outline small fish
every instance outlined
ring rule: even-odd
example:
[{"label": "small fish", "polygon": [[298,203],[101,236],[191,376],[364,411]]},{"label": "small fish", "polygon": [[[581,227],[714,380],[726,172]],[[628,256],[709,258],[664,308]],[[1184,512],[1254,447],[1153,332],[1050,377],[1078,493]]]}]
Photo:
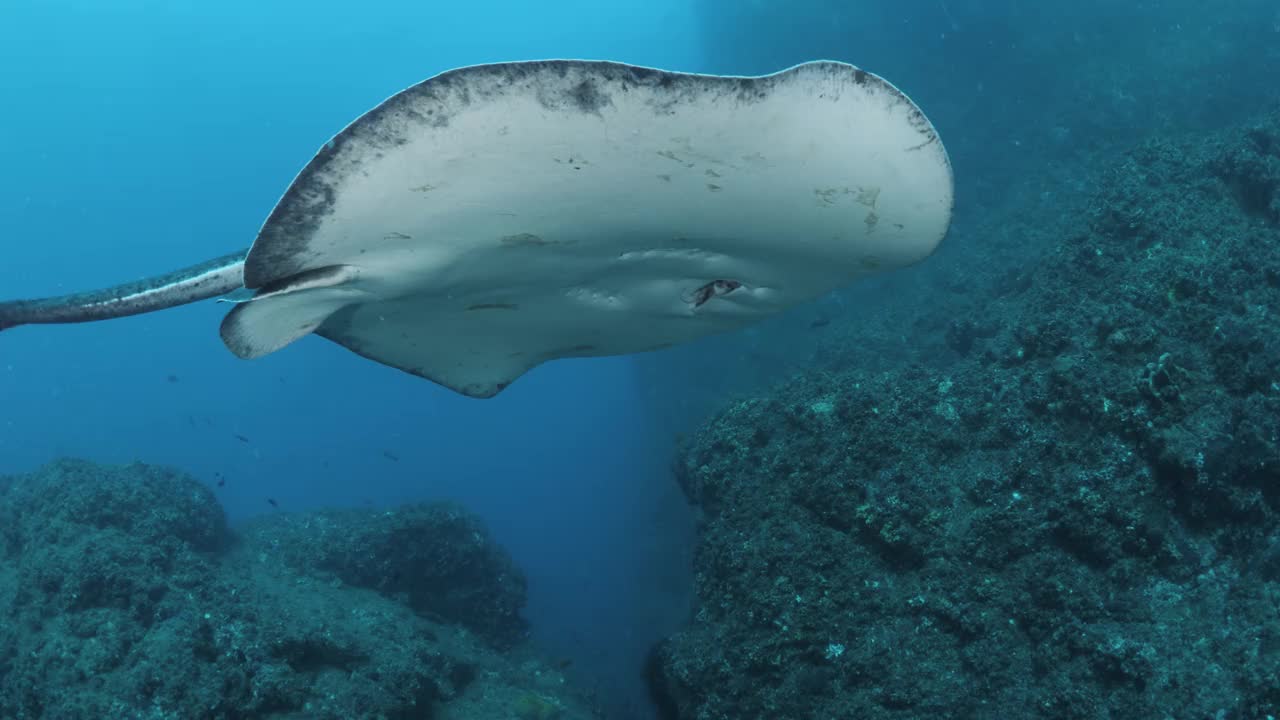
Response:
[{"label": "small fish", "polygon": [[268,504],[270,504],[274,509],[279,509],[278,504],[274,498],[267,498],[266,500]]},{"label": "small fish", "polygon": [[396,462],[400,462],[400,457],[394,453],[388,450],[383,450],[382,452],[383,456],[392,461]]},{"label": "small fish", "polygon": [[196,422],[194,418],[194,416],[188,415],[188,420],[191,427],[194,428],[196,427]]},{"label": "small fish", "polygon": [[179,382],[179,377],[174,374],[168,374],[167,377],[167,382],[171,383],[175,383]]},{"label": "small fish", "polygon": [[234,434],[235,438],[243,443],[250,443],[250,439],[245,436],[241,434]]},{"label": "small fish", "polygon": [[215,477],[218,478],[216,484],[218,488],[224,487],[226,483],[226,478],[219,472],[215,472]]},{"label": "small fish", "polygon": [[563,671],[569,668],[573,664],[573,660],[570,658],[565,658],[558,660],[555,664],[556,668]]},{"label": "small fish", "polygon": [[809,327],[814,329],[824,327],[830,324],[831,320],[824,318],[820,318],[810,323]]}]

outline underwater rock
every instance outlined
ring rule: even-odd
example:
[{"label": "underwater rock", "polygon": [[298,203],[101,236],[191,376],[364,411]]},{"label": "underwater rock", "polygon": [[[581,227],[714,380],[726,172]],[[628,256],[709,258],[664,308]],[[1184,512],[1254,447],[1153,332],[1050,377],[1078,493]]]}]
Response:
[{"label": "underwater rock", "polygon": [[66,459],[52,463],[37,474],[12,478],[0,491],[6,502],[0,508],[0,526],[9,545],[26,546],[52,545],[81,534],[85,528],[120,531],[146,543],[167,547],[188,546],[195,550],[212,551],[221,548],[228,539],[225,514],[212,493],[206,486],[172,470],[138,463],[120,468],[108,468],[84,461]]},{"label": "underwater rock", "polygon": [[[864,334],[826,351],[832,363],[723,409],[684,445],[676,468],[680,484],[703,515],[695,560],[697,604],[690,625],[655,648],[647,677],[668,720],[774,717],[892,719],[919,718],[1265,717],[1280,714],[1280,624],[1275,611],[1280,588],[1280,290],[1280,227],[1263,207],[1275,161],[1257,159],[1275,145],[1280,115],[1247,126],[1200,137],[1156,138],[1072,181],[1089,195],[991,217],[972,232],[971,256],[933,272],[964,277],[950,296],[934,291],[888,314],[911,322],[859,318]],[[909,347],[895,368],[867,357],[865,347]],[[990,331],[957,344],[955,318],[972,318]],[[1036,249],[1007,256],[1014,243],[1031,243]],[[1252,178],[1242,201],[1241,172]]]},{"label": "underwater rock", "polygon": [[244,542],[242,550],[251,555],[281,561],[302,572],[325,578],[335,578],[346,584],[375,590],[390,598],[399,599],[422,616],[465,626],[497,647],[509,647],[526,638],[527,624],[519,614],[526,601],[526,579],[474,515],[451,503],[413,504],[391,510],[333,510],[294,515],[266,515],[252,519],[239,529]]},{"label": "underwater rock", "polygon": [[474,517],[453,506],[417,506],[393,513],[329,513],[278,515],[253,523],[243,535],[227,529],[223,511],[206,486],[176,471],[150,466],[104,467],[81,461],[59,461],[31,474],[0,481],[0,717],[93,718],[329,719],[514,717],[536,711],[536,717],[581,720],[599,716],[593,702],[569,683],[559,667],[514,642],[522,635],[523,577]]}]

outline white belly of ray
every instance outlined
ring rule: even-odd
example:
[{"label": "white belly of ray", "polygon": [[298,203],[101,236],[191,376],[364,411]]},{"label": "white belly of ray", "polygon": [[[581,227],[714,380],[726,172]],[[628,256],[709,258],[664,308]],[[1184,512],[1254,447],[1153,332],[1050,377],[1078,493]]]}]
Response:
[{"label": "white belly of ray", "polygon": [[640,352],[743,326],[866,275],[916,262],[932,252],[949,225],[953,192],[948,158],[931,125],[910,101],[885,81],[846,65],[822,61],[751,79],[666,73],[610,63],[564,61],[463,67],[403,92],[346,128],[302,171],[262,230],[246,261],[245,282],[261,295],[237,307],[224,323],[223,337],[236,353],[249,358],[270,352],[313,330],[362,354],[476,397],[490,397],[532,367],[554,358]]}]

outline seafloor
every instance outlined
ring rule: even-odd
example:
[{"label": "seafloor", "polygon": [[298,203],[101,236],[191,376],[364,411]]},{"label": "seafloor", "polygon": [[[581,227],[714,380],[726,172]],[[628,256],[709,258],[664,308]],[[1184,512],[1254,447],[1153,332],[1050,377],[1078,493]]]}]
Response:
[{"label": "seafloor", "polygon": [[114,468],[78,461],[60,461],[30,475],[0,480],[0,719],[43,718],[70,720],[296,718],[300,719],[577,720],[598,717],[592,702],[571,688],[560,668],[525,649],[524,577],[473,516],[449,504],[412,505],[392,511],[356,510],[263,516],[232,532],[210,488],[178,472],[144,465]]}]

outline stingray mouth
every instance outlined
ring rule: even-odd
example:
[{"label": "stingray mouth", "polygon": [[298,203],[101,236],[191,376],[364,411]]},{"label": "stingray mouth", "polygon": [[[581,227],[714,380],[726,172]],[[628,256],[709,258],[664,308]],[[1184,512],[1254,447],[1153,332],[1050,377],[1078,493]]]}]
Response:
[{"label": "stingray mouth", "polygon": [[742,287],[742,283],[736,280],[728,279],[716,279],[698,288],[683,299],[693,308],[700,307],[713,298],[724,296]]}]

